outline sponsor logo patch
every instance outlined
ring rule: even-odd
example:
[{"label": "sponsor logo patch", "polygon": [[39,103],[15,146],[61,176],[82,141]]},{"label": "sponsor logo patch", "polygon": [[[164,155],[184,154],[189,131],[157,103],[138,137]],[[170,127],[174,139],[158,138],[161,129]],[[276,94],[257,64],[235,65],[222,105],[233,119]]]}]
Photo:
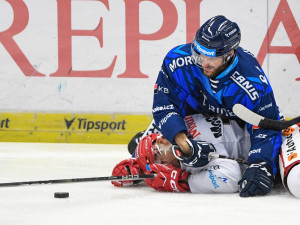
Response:
[{"label": "sponsor logo patch", "polygon": [[173,62],[168,64],[170,70],[173,72],[178,68],[188,65],[189,65],[193,64],[191,56],[188,56],[184,57],[180,57],[173,60],[171,61]]},{"label": "sponsor logo patch", "polygon": [[10,122],[9,118],[5,118],[7,119],[0,120],[0,128],[9,128],[9,122]]},{"label": "sponsor logo patch", "polygon": [[208,170],[209,174],[209,178],[211,179],[211,182],[215,189],[219,188],[221,186],[218,185],[214,175],[213,174],[211,170]]},{"label": "sponsor logo patch", "polygon": [[289,156],[288,157],[288,161],[290,161],[294,159],[295,158],[297,158],[297,153],[294,153]]},{"label": "sponsor logo patch", "polygon": [[157,88],[157,84],[155,84],[154,87],[154,94],[157,94],[158,92]]},{"label": "sponsor logo patch", "polygon": [[260,153],[261,152],[261,148],[257,149],[256,149],[249,151],[248,157],[249,156],[253,154]]},{"label": "sponsor logo patch", "polygon": [[286,153],[288,157],[288,161],[290,161],[296,158],[297,158],[297,152],[296,154],[297,148],[297,146],[294,140],[293,134],[289,134],[291,135],[287,136],[286,142],[285,144],[287,148]]},{"label": "sponsor logo patch", "polygon": [[161,111],[174,109],[174,105],[165,105],[163,106],[156,106],[152,111],[152,113],[154,113],[158,111]]},{"label": "sponsor logo patch", "polygon": [[210,129],[212,132],[215,138],[218,138],[222,136],[222,123],[220,118],[216,117],[209,117],[205,119],[207,120],[206,121],[210,123],[211,123],[212,127],[210,127]]},{"label": "sponsor logo patch", "polygon": [[209,49],[203,46],[196,41],[195,40],[194,45],[195,49],[199,52],[198,53],[205,55],[205,56],[214,57],[216,56],[216,50],[214,49]]},{"label": "sponsor logo patch", "polygon": [[230,76],[230,77],[239,87],[245,91],[252,101],[253,101],[260,97],[259,96],[258,91],[257,93],[256,89],[253,84],[250,83],[245,77],[241,75],[236,71],[235,73]]},{"label": "sponsor logo patch", "polygon": [[188,130],[188,134],[192,134],[194,139],[196,137],[202,134],[197,130],[197,126],[192,116],[186,116],[184,119],[186,124],[189,131]]},{"label": "sponsor logo patch", "polygon": [[282,135],[287,136],[288,136],[294,132],[296,130],[292,127],[287,127],[289,128],[284,129],[282,133]]},{"label": "sponsor logo patch", "polygon": [[99,130],[99,132],[102,132],[106,130],[123,130],[127,129],[125,127],[126,122],[125,120],[119,121],[95,121],[89,120],[85,118],[74,118],[70,120],[69,120],[65,118],[65,123],[68,131],[73,124],[76,120],[78,125],[77,129],[80,130],[87,130],[85,131],[94,130]]}]

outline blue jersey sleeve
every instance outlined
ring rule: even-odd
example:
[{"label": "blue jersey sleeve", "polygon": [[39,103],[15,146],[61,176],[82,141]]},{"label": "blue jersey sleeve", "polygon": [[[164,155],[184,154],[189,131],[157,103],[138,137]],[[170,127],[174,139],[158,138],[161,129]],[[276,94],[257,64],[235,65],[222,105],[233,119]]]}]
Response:
[{"label": "blue jersey sleeve", "polygon": [[183,117],[184,119],[185,100],[187,96],[186,92],[184,91],[170,73],[169,69],[167,67],[167,60],[164,60],[164,62],[158,76],[154,89],[154,95],[153,108],[152,112],[155,123],[161,131],[165,138],[174,144],[174,139],[177,133],[181,131],[185,132],[187,131]]},{"label": "blue jersey sleeve", "polygon": [[[251,124],[247,124],[247,131],[249,132],[250,136],[251,143],[251,147],[249,151],[249,156],[248,161],[251,163],[266,162],[274,168],[274,175],[276,172],[276,163],[279,149],[281,145],[281,132],[262,128],[254,126]],[[264,103],[264,99],[268,98],[268,96],[262,96],[260,101],[257,102],[255,106],[248,101],[244,99],[244,105],[248,108],[254,112],[267,118],[278,120],[279,118],[279,114],[277,106],[272,107],[271,105],[274,105],[274,103],[269,103],[269,105]],[[263,108],[270,107],[267,109]],[[271,100],[267,102],[272,102]]]},{"label": "blue jersey sleeve", "polygon": [[[239,103],[245,106],[252,111],[267,118],[275,120],[280,120],[279,110],[275,100],[271,85],[257,61],[254,57],[248,56],[247,60],[243,60],[243,56],[241,56],[241,63],[247,63],[247,65],[242,65],[242,68],[247,68],[241,70],[239,74],[246,74],[248,75],[239,77],[238,73],[231,75],[233,89],[240,85],[239,91],[235,95],[234,104]],[[276,173],[276,163],[278,154],[281,144],[281,132],[254,126],[247,124],[247,129],[251,138],[251,147],[249,151],[249,157],[248,159],[250,163],[261,162],[266,162],[274,168],[274,173]]]}]

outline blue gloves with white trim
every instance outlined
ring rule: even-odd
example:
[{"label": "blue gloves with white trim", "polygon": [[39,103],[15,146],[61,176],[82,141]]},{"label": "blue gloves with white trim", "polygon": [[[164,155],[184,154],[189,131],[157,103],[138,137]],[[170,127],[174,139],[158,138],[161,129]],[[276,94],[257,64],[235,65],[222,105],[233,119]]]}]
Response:
[{"label": "blue gloves with white trim", "polygon": [[265,195],[270,192],[272,188],[274,183],[274,179],[272,173],[272,167],[266,163],[264,162],[260,162],[262,163],[255,164],[251,164],[246,170],[243,175],[241,180],[239,182],[240,192],[240,196],[242,197],[259,196]]},{"label": "blue gloves with white trim", "polygon": [[208,164],[210,160],[209,153],[214,152],[216,151],[215,147],[210,143],[202,141],[196,141],[192,139],[192,138],[188,136],[188,139],[186,139],[191,151],[191,154],[188,156],[181,150],[179,146],[175,145],[172,146],[172,150],[175,157],[184,165],[190,167],[202,167]]}]

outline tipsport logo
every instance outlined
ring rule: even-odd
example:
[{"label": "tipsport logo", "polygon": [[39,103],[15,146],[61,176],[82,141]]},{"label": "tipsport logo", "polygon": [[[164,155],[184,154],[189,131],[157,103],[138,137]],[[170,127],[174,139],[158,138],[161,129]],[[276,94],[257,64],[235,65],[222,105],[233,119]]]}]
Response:
[{"label": "tipsport logo", "polygon": [[76,121],[78,122],[78,126],[77,129],[80,130],[87,130],[85,131],[94,130],[99,130],[99,132],[102,132],[108,130],[112,130],[110,131],[117,130],[123,130],[127,129],[125,127],[126,122],[125,120],[119,121],[95,121],[89,120],[85,118],[74,118],[70,120],[69,120],[65,118],[65,123],[68,131],[73,124],[75,120]]},{"label": "tipsport logo", "polygon": [[0,120],[0,128],[9,128],[9,124],[10,122],[9,118],[5,118],[7,119]]},{"label": "tipsport logo", "polygon": [[195,40],[194,45],[195,47],[198,52],[199,53],[203,54],[203,55],[211,57],[215,57],[216,55],[216,50],[214,49],[209,49],[203,46],[196,41]]}]

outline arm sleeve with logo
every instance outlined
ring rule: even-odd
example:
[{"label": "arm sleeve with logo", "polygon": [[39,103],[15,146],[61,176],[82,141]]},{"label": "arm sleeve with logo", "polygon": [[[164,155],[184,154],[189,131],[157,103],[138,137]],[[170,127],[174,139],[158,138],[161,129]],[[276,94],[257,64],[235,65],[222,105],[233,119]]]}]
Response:
[{"label": "arm sleeve with logo", "polygon": [[181,131],[186,132],[186,127],[183,118],[185,115],[185,101],[188,95],[188,94],[181,86],[176,80],[181,80],[173,78],[178,74],[174,73],[168,68],[168,62],[165,58],[162,67],[160,71],[155,85],[154,92],[153,110],[152,111],[155,123],[161,131],[164,136],[173,144],[175,135]]},{"label": "arm sleeve with logo", "polygon": [[[278,106],[277,106],[272,88],[266,76],[256,59],[252,56],[244,52],[241,52],[240,57],[240,64],[238,71],[234,74],[230,76],[234,84],[231,85],[229,89],[228,94],[233,96],[232,99],[233,104],[240,103],[255,113],[270,119],[278,120],[280,119]],[[273,161],[278,155],[281,143],[281,132],[257,127],[247,124],[247,129],[250,135],[251,143],[248,160],[250,164],[254,163],[265,162],[274,168],[273,173],[276,174],[276,167]]]},{"label": "arm sleeve with logo", "polygon": [[[250,164],[254,163],[265,162],[272,166],[274,175],[276,172],[276,166],[277,162],[274,163],[274,160],[278,155],[281,143],[281,131],[276,131],[253,126],[252,124],[247,124],[247,129],[250,135],[251,145],[249,152],[249,156],[248,160]],[[280,119],[278,107],[277,106],[270,86],[268,86],[260,96],[259,100],[256,102],[251,101],[246,97],[243,99],[242,104],[252,111],[264,117],[276,120]]]}]

